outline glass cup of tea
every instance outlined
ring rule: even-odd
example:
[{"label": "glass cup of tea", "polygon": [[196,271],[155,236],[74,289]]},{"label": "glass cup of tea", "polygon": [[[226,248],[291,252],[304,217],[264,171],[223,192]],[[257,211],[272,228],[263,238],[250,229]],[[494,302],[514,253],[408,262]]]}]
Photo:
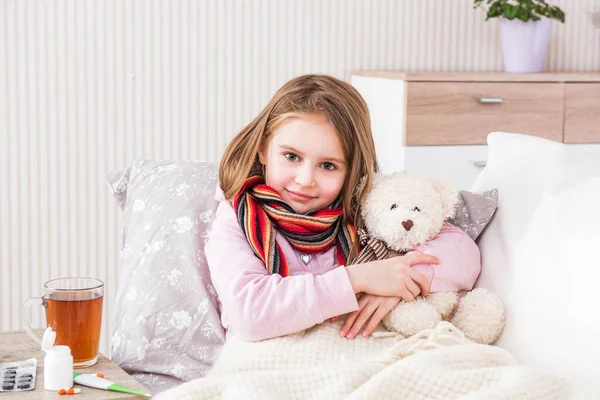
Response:
[{"label": "glass cup of tea", "polygon": [[30,319],[30,309],[32,305],[44,305],[47,326],[52,328],[56,333],[55,345],[65,345],[70,347],[73,358],[74,367],[79,368],[87,367],[97,363],[101,329],[104,285],[102,281],[92,278],[73,277],[56,279],[48,281],[44,284],[44,293],[42,297],[32,297],[26,300],[23,305],[21,315],[23,328],[34,340],[41,344],[41,338],[34,332]]}]

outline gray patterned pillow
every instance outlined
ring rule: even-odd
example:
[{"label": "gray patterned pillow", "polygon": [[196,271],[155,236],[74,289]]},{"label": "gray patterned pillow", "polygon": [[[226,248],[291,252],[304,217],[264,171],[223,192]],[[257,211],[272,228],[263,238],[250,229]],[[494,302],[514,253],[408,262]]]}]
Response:
[{"label": "gray patterned pillow", "polygon": [[136,161],[128,169],[108,175],[107,181],[123,213],[122,266],[115,306],[115,322],[111,340],[113,361],[155,393],[204,375],[214,362],[226,337],[220,322],[217,296],[211,282],[204,252],[204,246],[217,204],[214,195],[218,180],[218,166],[213,163],[196,162]]},{"label": "gray patterned pillow", "polygon": [[498,200],[498,189],[493,189],[482,193],[476,193],[465,191],[459,191],[459,200],[456,207],[456,215],[447,221],[462,229],[475,241],[491,220],[497,208]]}]

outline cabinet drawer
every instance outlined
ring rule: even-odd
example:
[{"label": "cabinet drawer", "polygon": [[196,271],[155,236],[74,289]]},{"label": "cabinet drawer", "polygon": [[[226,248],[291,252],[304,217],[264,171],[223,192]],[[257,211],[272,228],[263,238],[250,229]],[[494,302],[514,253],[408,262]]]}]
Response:
[{"label": "cabinet drawer", "polygon": [[600,83],[567,83],[565,93],[565,116],[564,143],[589,143],[600,142]]},{"label": "cabinet drawer", "polygon": [[453,82],[407,82],[406,103],[406,127],[405,144],[413,145],[485,144],[487,136],[490,132],[499,131],[528,134],[562,142],[562,134],[564,103],[564,83],[523,83]]},{"label": "cabinet drawer", "polygon": [[463,146],[408,146],[404,147],[405,151],[404,158],[404,169],[436,179],[442,180],[452,184],[455,189],[460,190],[469,190],[477,177],[486,165],[487,157],[487,145],[467,145]]}]

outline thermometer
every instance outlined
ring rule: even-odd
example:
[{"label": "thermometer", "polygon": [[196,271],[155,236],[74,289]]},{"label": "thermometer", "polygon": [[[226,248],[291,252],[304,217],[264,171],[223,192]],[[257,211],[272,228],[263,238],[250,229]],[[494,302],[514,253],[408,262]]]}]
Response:
[{"label": "thermometer", "polygon": [[112,391],[132,394],[147,397],[151,397],[150,394],[134,390],[115,383],[109,380],[99,377],[94,374],[87,374],[75,372],[73,374],[73,381],[80,385],[94,388],[99,389]]}]

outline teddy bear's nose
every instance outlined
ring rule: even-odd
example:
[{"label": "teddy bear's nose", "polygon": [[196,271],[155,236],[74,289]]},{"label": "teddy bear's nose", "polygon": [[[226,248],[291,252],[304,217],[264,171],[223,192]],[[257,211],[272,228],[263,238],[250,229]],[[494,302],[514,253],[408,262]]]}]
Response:
[{"label": "teddy bear's nose", "polygon": [[402,225],[406,231],[410,231],[410,230],[413,226],[414,225],[412,220],[407,220],[402,222]]}]

